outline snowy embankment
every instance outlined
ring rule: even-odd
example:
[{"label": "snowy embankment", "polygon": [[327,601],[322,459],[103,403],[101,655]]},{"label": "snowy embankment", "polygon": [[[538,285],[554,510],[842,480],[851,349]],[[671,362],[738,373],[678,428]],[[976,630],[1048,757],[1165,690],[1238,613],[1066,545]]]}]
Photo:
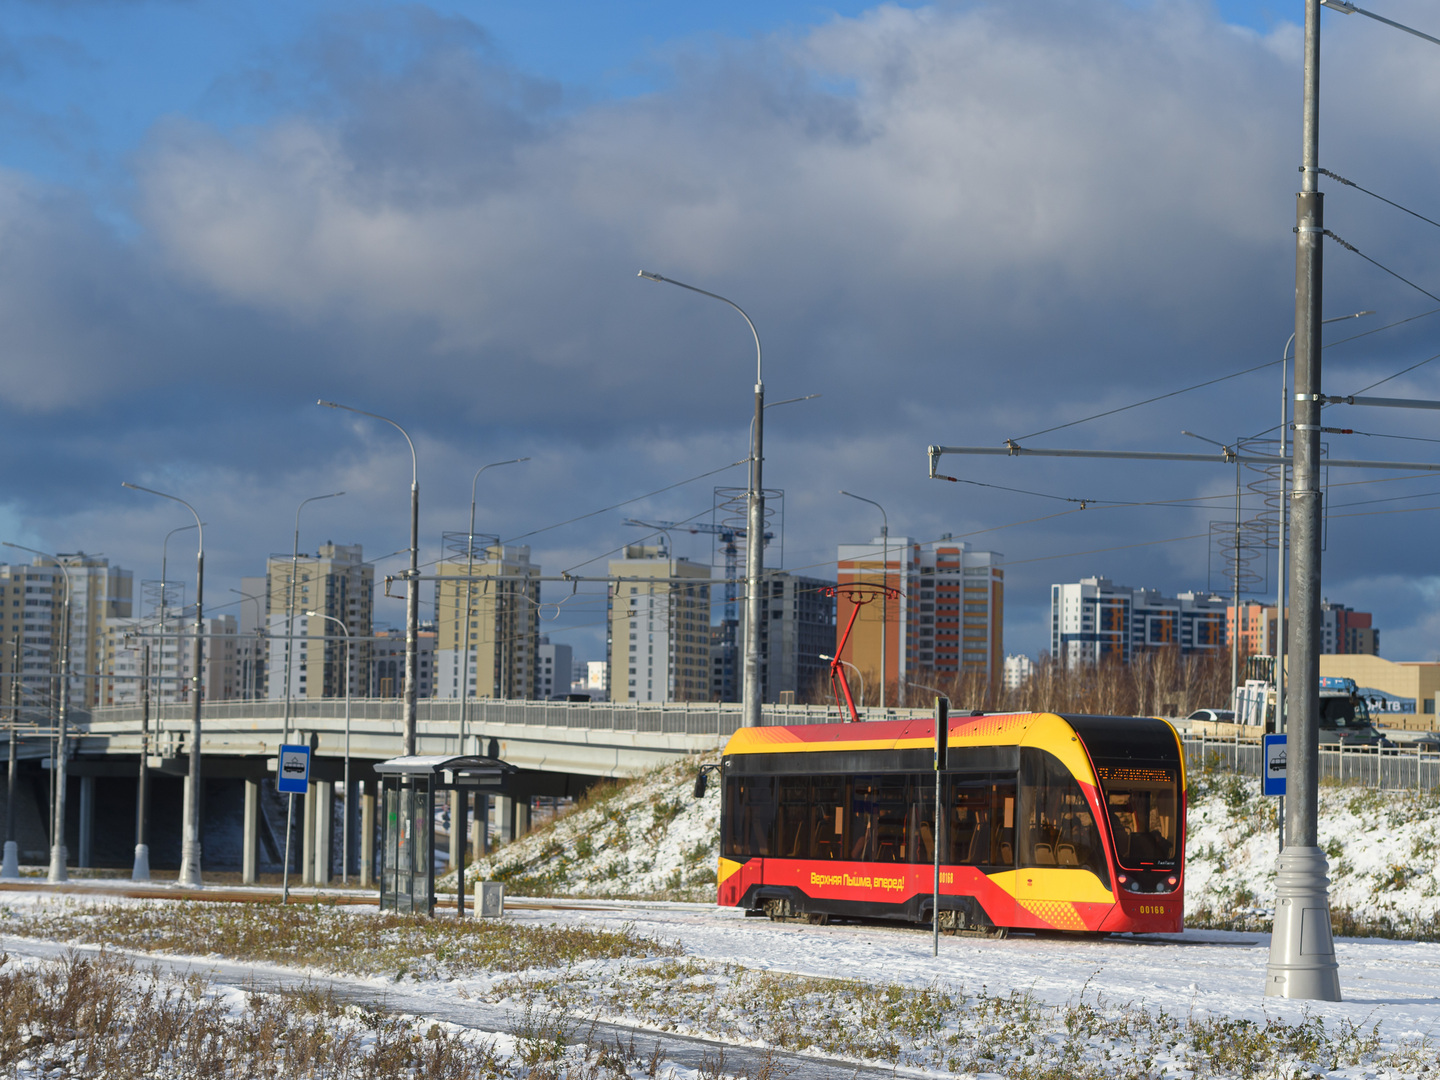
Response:
[{"label": "snowy embankment", "polygon": [[[496,852],[467,870],[467,881],[503,880],[512,894],[686,900],[713,900],[719,827],[719,791],[712,785],[704,799],[693,799],[693,781],[700,758],[667,767],[631,783],[597,788],[571,813]],[[1324,786],[1320,798],[1320,843],[1330,857],[1333,907],[1361,920],[1430,921],[1440,915],[1440,813],[1440,793],[1382,792],[1364,788]],[[1188,820],[1186,910],[1216,917],[1266,913],[1273,904],[1276,848],[1276,801],[1259,795],[1257,779],[1218,772],[1192,774]],[[440,882],[440,888],[454,890],[453,874]]]}]

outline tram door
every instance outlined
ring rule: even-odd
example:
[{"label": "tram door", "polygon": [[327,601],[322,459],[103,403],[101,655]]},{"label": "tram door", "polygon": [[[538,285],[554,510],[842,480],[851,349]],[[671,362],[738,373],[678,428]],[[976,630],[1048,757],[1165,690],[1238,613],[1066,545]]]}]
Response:
[{"label": "tram door", "polygon": [[1062,930],[1079,931],[1091,928],[1109,907],[1108,876],[1103,847],[1091,808],[1074,778],[1054,756],[1026,747],[1022,752],[1017,830],[1016,898],[1020,908],[1041,924]]}]

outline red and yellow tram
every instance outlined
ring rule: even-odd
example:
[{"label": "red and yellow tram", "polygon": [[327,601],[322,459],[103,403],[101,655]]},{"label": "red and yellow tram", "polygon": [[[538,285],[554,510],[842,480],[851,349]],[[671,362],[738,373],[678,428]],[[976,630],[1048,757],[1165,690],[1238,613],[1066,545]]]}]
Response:
[{"label": "red and yellow tram", "polygon": [[1179,932],[1183,927],[1183,863],[1186,797],[1183,751],[1173,727],[1159,719],[1038,714],[950,717],[946,768],[941,778],[942,817],[936,834],[933,719],[740,729],[728,742],[721,761],[722,833],[717,902],[780,918],[877,917],[928,923],[932,917],[935,846],[940,843],[940,913],[942,927],[989,932],[1010,928],[1080,932]]}]

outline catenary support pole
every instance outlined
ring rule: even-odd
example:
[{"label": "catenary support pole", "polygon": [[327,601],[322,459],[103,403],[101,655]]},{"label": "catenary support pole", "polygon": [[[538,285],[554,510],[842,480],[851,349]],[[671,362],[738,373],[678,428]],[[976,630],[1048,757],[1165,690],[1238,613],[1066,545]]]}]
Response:
[{"label": "catenary support pole", "polygon": [[141,716],[141,750],[137,782],[136,840],[132,873],[132,881],[150,881],[149,857],[146,830],[148,810],[148,768],[151,695],[150,690],[151,677],[150,672],[151,656],[150,645],[148,641],[142,645]]},{"label": "catenary support pole", "polygon": [[15,822],[15,792],[17,783],[18,745],[18,730],[21,702],[21,644],[18,636],[12,643],[11,698],[8,755],[6,806],[6,831],[2,862],[0,862],[0,879],[15,879],[19,877],[18,856],[18,846]]},{"label": "catenary support pole", "polygon": [[1320,336],[1322,285],[1323,196],[1318,189],[1320,0],[1305,0],[1301,190],[1296,200],[1295,393],[1293,456],[1291,594],[1293,608],[1291,656],[1294,664],[1288,684],[1286,845],[1277,861],[1277,896],[1270,955],[1265,978],[1265,996],[1339,1001],[1341,994],[1329,919],[1327,861],[1318,844],[1318,708],[1321,559],[1320,422],[1321,367]]}]

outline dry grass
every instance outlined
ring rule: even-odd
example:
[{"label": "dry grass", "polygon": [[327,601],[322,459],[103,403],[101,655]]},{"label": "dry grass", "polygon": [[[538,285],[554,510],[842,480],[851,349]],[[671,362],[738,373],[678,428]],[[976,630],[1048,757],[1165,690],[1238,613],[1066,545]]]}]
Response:
[{"label": "dry grass", "polygon": [[131,950],[189,955],[213,955],[338,972],[423,977],[566,967],[579,961],[678,955],[680,946],[641,935],[629,928],[600,930],[577,927],[540,927],[503,920],[444,920],[393,914],[359,914],[331,905],[230,904],[177,901],[159,904],[68,906],[58,911],[21,914],[12,911],[0,924],[8,934],[56,940],[103,944]]},{"label": "dry grass", "polygon": [[20,1076],[221,1080],[277,1077],[334,1080],[405,1077],[417,1080],[498,1080],[510,1076],[492,1041],[459,1034],[436,1025],[353,1008],[341,1009],[332,998],[317,994],[281,995],[249,993],[239,1008],[227,1003],[204,978],[175,979],[103,953],[94,957],[71,956],[25,968],[0,957],[0,1067]]}]

